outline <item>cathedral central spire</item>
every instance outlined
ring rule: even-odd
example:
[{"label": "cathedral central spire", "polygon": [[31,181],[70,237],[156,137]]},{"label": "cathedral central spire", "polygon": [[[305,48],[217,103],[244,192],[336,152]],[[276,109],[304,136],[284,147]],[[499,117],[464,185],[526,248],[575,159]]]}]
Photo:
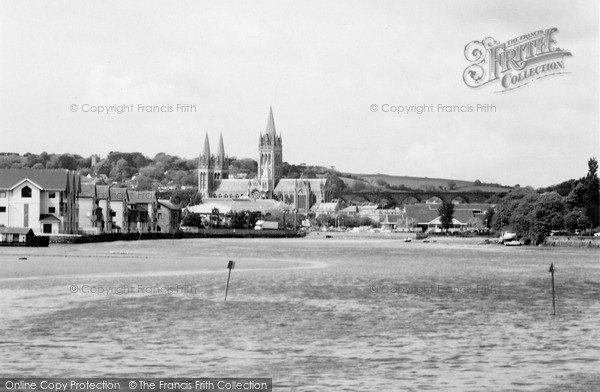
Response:
[{"label": "cathedral central spire", "polygon": [[263,195],[268,198],[272,198],[274,190],[282,174],[282,143],[281,136],[277,136],[274,120],[272,107],[270,107],[265,136],[261,135],[259,141],[259,158],[258,177]]},{"label": "cathedral central spire", "polygon": [[224,146],[223,142],[223,138],[222,133],[220,135],[218,147],[217,152],[217,156],[223,158],[225,157]]}]

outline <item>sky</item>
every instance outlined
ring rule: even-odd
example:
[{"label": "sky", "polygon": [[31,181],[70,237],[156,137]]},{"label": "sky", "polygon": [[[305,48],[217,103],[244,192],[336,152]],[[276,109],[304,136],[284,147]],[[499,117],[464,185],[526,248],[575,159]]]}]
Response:
[{"label": "sky", "polygon": [[[83,2],[79,1],[4,1],[0,3],[0,151],[70,153],[105,156],[109,151],[138,151],[152,158],[159,151],[192,159],[201,153],[206,132],[214,152],[221,132],[228,156],[257,158],[259,133],[265,131],[269,110],[272,105],[277,130],[283,137],[283,161],[328,166],[341,171],[444,178],[541,187],[586,175],[588,158],[599,156],[599,84],[598,80],[599,16],[597,1],[370,1],[258,1],[128,1]],[[463,80],[463,72],[470,64],[465,57],[465,45],[491,36],[501,43],[528,33],[556,27],[555,45],[573,53],[564,59],[565,74],[540,79],[514,91],[499,93],[500,83],[470,89]],[[471,107],[494,105],[496,112],[438,112],[439,105]],[[391,113],[391,107],[432,104],[435,111],[424,113]],[[173,112],[144,112],[139,105],[172,107]],[[112,113],[96,113],[92,108],[113,106]],[[189,112],[177,112],[177,105],[197,105]],[[114,112],[118,106],[132,109],[120,115]]]}]

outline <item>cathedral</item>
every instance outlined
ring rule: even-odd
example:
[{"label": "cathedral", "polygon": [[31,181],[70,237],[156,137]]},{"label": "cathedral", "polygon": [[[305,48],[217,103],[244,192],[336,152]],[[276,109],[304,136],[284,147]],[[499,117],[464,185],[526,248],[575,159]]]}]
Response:
[{"label": "cathedral", "polygon": [[272,108],[271,107],[265,132],[260,134],[258,152],[259,152],[258,171],[256,178],[250,179],[230,179],[228,170],[230,161],[225,154],[222,133],[220,137],[216,155],[211,154],[208,135],[205,138],[203,151],[199,158],[198,171],[198,189],[204,199],[270,199],[284,203],[298,210],[308,210],[315,204],[329,201],[331,195],[326,189],[326,178],[310,179],[292,179],[282,178],[283,152],[282,136],[276,131]]}]

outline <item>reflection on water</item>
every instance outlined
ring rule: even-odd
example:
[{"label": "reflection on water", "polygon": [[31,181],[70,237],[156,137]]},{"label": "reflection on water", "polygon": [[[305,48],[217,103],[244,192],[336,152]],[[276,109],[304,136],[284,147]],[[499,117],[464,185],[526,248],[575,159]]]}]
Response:
[{"label": "reflection on water", "polygon": [[[275,390],[424,390],[472,391],[491,390],[542,390],[558,384],[568,389],[594,390],[600,365],[600,269],[597,251],[408,243],[391,241],[257,240],[188,240],[54,247],[47,248],[48,265],[57,266],[48,276],[44,273],[1,279],[0,354],[5,375],[102,376],[273,377]],[[549,263],[557,267],[557,316],[552,316]],[[236,260],[227,302],[223,298],[229,258]],[[119,293],[82,293],[83,287],[127,287]],[[167,290],[179,286],[195,290]]]}]

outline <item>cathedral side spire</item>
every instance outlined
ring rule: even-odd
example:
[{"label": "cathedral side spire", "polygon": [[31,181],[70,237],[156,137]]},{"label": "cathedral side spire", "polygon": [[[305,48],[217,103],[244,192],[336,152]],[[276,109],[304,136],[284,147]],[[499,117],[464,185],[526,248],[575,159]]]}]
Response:
[{"label": "cathedral side spire", "polygon": [[203,151],[199,158],[198,165],[198,190],[201,195],[206,198],[210,197],[213,191],[214,185],[214,163],[215,165],[214,157],[211,156],[209,142],[208,134],[206,132]]},{"label": "cathedral side spire", "polygon": [[274,120],[272,107],[270,107],[270,111],[266,129],[266,134],[274,137],[275,135],[276,137],[276,130]]},{"label": "cathedral side spire", "polygon": [[208,134],[206,133],[205,135],[205,139],[203,152],[203,156],[210,158],[211,154],[210,155],[210,150]]},{"label": "cathedral side spire", "polygon": [[220,135],[217,151],[217,154],[215,158],[215,168],[214,179],[219,180],[228,179],[228,173],[229,159],[226,157],[224,147],[222,132]]}]

